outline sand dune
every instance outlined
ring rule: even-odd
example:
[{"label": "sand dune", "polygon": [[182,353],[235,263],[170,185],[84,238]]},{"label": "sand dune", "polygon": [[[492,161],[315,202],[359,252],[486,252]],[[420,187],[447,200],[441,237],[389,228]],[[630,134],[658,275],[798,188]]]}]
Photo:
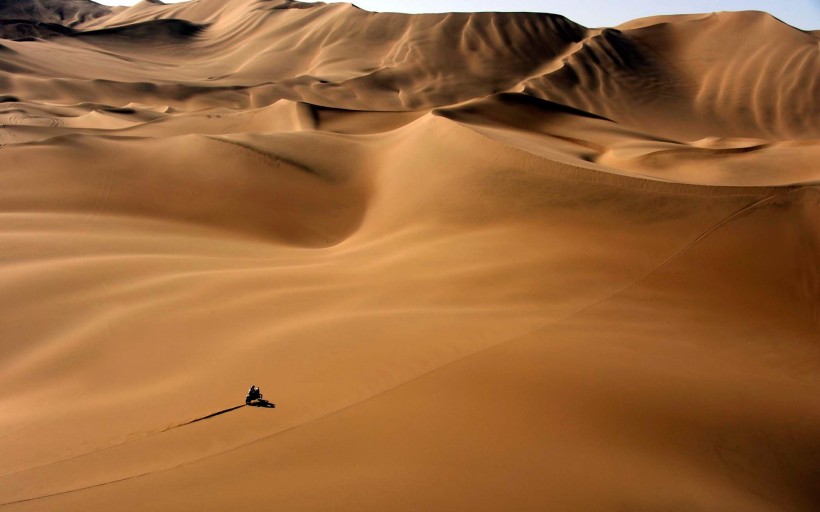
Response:
[{"label": "sand dune", "polygon": [[[0,341],[0,509],[15,510],[614,510],[814,511],[820,507],[820,52],[816,34],[795,29],[762,12],[650,17],[612,28],[586,28],[555,14],[498,13],[414,15],[369,13],[350,5],[267,0],[201,0],[169,5],[151,1],[112,10],[89,2],[30,0],[0,11]],[[276,409],[243,407],[244,390],[258,384]]]}]

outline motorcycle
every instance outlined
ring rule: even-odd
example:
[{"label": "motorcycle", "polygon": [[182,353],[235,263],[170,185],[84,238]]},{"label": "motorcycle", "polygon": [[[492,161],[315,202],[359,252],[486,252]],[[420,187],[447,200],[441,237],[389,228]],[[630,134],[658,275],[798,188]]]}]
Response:
[{"label": "motorcycle", "polygon": [[272,403],[264,399],[262,393],[256,393],[252,394],[248,394],[245,400],[245,404],[249,406],[261,407],[270,408],[275,408],[275,404]]}]

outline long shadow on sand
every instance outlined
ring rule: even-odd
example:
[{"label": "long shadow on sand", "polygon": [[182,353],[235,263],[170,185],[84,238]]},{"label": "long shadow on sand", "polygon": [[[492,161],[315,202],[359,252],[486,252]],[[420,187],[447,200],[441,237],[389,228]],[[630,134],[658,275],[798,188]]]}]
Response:
[{"label": "long shadow on sand", "polygon": [[220,411],[192,420],[188,422],[177,425],[170,428],[178,428],[182,426],[189,425],[201,421],[215,417],[236,410],[245,406],[244,404],[237,406],[233,407]]},{"label": "long shadow on sand", "polygon": [[195,423],[201,421],[213,418],[236,410],[246,406],[262,408],[275,408],[275,404],[263,399],[252,402],[236,406],[213,413],[175,426],[171,428],[177,428]]}]

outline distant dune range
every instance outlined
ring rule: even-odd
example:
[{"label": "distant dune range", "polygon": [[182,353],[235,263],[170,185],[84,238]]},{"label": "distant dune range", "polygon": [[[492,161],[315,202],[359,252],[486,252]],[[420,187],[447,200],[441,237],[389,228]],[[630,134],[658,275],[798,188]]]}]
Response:
[{"label": "distant dune range", "polygon": [[[0,510],[318,510],[817,511],[820,506],[820,45],[817,32],[802,32],[760,11],[656,17],[594,30],[553,14],[494,13],[410,15],[366,12],[351,5],[248,0],[207,0],[110,8],[82,0],[20,0],[0,3],[0,499]],[[257,384],[277,409],[239,407],[250,384]]]}]

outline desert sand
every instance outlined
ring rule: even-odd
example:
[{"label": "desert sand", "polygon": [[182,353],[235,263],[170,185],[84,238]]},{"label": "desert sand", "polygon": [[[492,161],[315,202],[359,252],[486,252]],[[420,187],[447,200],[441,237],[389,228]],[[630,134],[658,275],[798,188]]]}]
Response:
[{"label": "desert sand", "polygon": [[[0,4],[0,356],[0,510],[9,511],[799,511],[820,511],[820,39],[759,11],[645,18],[613,28],[586,28],[556,14],[413,14],[369,13],[347,4],[311,4],[280,0],[199,0],[169,5],[150,0],[131,7],[109,8],[81,0],[24,0]],[[258,385],[276,409],[242,406],[249,385]]]}]

